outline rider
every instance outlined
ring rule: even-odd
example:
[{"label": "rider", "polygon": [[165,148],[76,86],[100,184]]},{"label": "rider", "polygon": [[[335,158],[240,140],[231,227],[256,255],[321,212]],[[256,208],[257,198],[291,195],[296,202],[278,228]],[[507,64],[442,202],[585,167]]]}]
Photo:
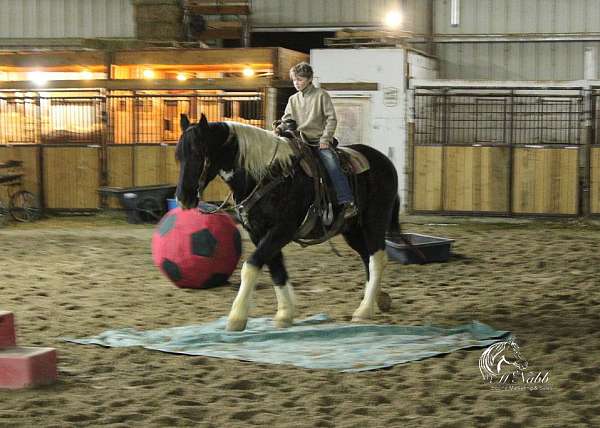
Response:
[{"label": "rider", "polygon": [[313,69],[308,63],[302,62],[290,68],[290,76],[295,88],[298,92],[290,97],[281,121],[292,119],[298,124],[298,131],[302,132],[309,142],[319,144],[319,156],[328,173],[334,187],[338,204],[343,206],[345,219],[357,215],[357,209],[347,177],[342,171],[337,157],[332,148],[333,137],[337,124],[337,120],[335,110],[329,94],[324,90],[316,87],[312,84],[313,76]]}]

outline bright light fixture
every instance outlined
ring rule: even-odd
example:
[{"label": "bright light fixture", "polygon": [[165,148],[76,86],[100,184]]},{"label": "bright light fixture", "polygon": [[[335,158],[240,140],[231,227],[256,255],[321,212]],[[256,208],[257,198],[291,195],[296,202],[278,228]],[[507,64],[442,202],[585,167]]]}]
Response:
[{"label": "bright light fixture", "polygon": [[245,67],[243,71],[243,75],[246,77],[251,77],[255,75],[255,71],[250,67]]},{"label": "bright light fixture", "polygon": [[91,71],[87,70],[84,70],[80,72],[81,79],[86,80],[90,80],[93,78],[93,74]]},{"label": "bright light fixture", "polygon": [[385,18],[385,26],[391,29],[398,29],[400,26],[402,22],[402,17],[399,11],[392,11],[388,12]]},{"label": "bright light fixture", "polygon": [[29,73],[28,74],[28,78],[37,86],[42,86],[46,84],[48,80],[48,79],[45,74],[45,73],[38,71],[34,71]]},{"label": "bright light fixture", "polygon": [[147,79],[153,79],[155,75],[154,71],[151,69],[144,69],[143,72],[143,77]]},{"label": "bright light fixture", "polygon": [[188,78],[186,74],[181,72],[177,74],[176,78],[180,81],[186,81]]}]

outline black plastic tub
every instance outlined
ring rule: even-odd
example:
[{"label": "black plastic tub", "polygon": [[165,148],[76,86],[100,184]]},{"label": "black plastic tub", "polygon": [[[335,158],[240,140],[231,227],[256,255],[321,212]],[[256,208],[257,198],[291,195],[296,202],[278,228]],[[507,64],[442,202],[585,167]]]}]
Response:
[{"label": "black plastic tub", "polygon": [[105,195],[117,196],[127,213],[127,221],[133,224],[151,222],[158,222],[167,211],[167,199],[174,196],[176,185],[168,184],[162,185],[153,185],[133,187],[99,187],[98,192]]},{"label": "black plastic tub", "polygon": [[389,259],[404,264],[421,264],[433,262],[445,262],[450,258],[451,246],[454,240],[446,238],[425,235],[412,233],[405,233],[400,236],[390,237],[386,237],[386,252]]}]

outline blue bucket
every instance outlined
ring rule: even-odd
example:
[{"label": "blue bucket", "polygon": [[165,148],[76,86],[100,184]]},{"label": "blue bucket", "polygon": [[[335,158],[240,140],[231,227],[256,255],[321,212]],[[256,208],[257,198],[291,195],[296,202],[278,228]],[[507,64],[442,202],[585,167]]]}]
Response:
[{"label": "blue bucket", "polygon": [[176,199],[167,198],[167,209],[170,210],[174,209],[178,206],[177,205]]}]

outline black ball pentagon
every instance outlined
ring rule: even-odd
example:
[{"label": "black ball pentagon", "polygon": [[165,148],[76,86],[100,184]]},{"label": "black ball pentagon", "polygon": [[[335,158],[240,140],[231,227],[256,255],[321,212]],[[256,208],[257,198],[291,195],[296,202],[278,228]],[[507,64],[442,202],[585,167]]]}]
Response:
[{"label": "black ball pentagon", "polygon": [[203,284],[203,288],[210,288],[215,287],[226,284],[228,280],[229,276],[230,275],[219,273],[215,273]]},{"label": "black ball pentagon", "polygon": [[191,236],[192,254],[200,256],[208,257],[212,257],[217,245],[217,241],[209,229],[204,229],[200,231],[193,233]]},{"label": "black ball pentagon", "polygon": [[165,259],[162,263],[162,267],[168,278],[174,282],[178,281],[182,279],[182,275],[180,270],[176,263],[173,262],[167,259]]}]

